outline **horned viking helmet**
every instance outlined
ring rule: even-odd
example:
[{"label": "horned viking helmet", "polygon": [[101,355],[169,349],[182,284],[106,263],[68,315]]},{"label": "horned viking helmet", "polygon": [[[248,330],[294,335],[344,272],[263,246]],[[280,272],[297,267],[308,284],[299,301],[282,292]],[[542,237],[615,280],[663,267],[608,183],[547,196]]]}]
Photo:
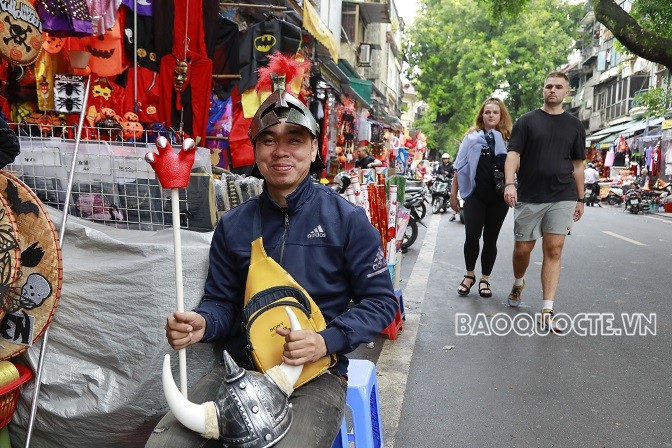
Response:
[{"label": "horned viking helmet", "polygon": [[[277,443],[289,430],[292,420],[292,406],[287,402],[302,371],[303,366],[290,366],[284,363],[270,369],[264,374],[253,371],[247,371],[237,365],[225,350],[224,359],[226,375],[215,402],[211,401],[201,404],[192,403],[181,394],[174,381],[170,367],[170,354],[165,356],[163,366],[163,388],[169,407],[175,416],[183,425],[207,438],[220,440],[225,447],[255,448],[265,448]],[[301,330],[297,317],[290,308],[285,307],[292,331]]]}]

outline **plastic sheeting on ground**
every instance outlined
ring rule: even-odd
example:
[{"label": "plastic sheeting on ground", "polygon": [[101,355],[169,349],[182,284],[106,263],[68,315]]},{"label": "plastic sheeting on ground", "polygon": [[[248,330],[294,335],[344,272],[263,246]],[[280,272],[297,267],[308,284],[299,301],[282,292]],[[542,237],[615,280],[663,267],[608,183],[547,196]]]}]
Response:
[{"label": "plastic sheeting on ground", "polygon": [[[164,355],[170,352],[174,376],[179,385],[177,353],[166,342],[164,327],[166,318],[176,307],[173,231],[169,229],[154,232],[116,229],[69,216],[62,248],[64,273],[63,289],[56,313],[48,331],[48,341],[37,409],[30,446],[34,448],[120,448],[143,447],[153,428],[167,410],[161,384],[161,367]],[[212,233],[197,233],[183,230],[181,234],[185,309],[192,309],[199,301],[207,271],[208,252]],[[10,428],[13,446],[24,446],[35,382],[34,378],[22,387],[19,403]],[[187,349],[188,382],[191,387],[221,356],[214,353],[212,344],[198,344]],[[15,361],[29,364],[36,371],[43,337]],[[57,209],[48,208],[55,225],[59,227],[63,216]]]}]

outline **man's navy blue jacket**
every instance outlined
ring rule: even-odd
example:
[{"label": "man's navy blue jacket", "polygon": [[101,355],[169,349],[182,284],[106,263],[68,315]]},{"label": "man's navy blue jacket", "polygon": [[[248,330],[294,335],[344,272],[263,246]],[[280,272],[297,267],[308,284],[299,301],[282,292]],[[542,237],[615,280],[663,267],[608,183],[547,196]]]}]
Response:
[{"label": "man's navy blue jacket", "polygon": [[[260,206],[262,235],[266,252],[287,270],[295,280],[305,288],[319,307],[327,323],[327,329],[321,332],[329,354],[336,353],[338,360],[335,368],[343,375],[347,375],[347,360],[344,355],[354,350],[359,344],[371,341],[392,321],[398,308],[381,242],[380,234],[369,222],[363,209],[352,204],[327,187],[313,184],[308,176],[288,198],[287,207],[282,209],[268,195],[265,187],[261,195],[247,201],[227,212],[222,216],[214,233],[210,251],[209,270],[201,303],[195,310],[204,316],[207,324],[203,342],[225,341],[226,348],[236,361],[248,366],[244,335],[241,330],[243,298],[250,258],[251,242],[254,238],[252,225],[256,208]],[[350,299],[355,304],[349,309]]]}]

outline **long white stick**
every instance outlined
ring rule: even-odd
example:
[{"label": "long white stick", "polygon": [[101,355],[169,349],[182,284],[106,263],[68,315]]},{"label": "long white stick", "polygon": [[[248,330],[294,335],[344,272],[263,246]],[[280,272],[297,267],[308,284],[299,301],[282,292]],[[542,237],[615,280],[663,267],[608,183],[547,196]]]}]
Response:
[{"label": "long white stick", "polygon": [[[175,264],[176,295],[177,311],[184,312],[183,276],[182,271],[182,262],[179,205],[179,189],[173,188],[171,192],[172,224],[173,228],[174,256]],[[180,389],[184,397],[187,398],[187,378],[186,355],[186,349],[179,349],[178,354],[180,381]]]},{"label": "long white stick", "polygon": [[[59,233],[59,248],[62,248],[64,237],[74,176],[81,136],[85,118],[89,94],[91,79],[89,74],[86,84],[76,135],[68,181],[63,209],[63,213]],[[25,448],[29,448],[36,414],[41,382],[41,378],[44,365],[44,359],[48,342],[49,327],[48,326],[42,337],[42,342],[39,355],[35,378],[35,384],[26,436]]]}]

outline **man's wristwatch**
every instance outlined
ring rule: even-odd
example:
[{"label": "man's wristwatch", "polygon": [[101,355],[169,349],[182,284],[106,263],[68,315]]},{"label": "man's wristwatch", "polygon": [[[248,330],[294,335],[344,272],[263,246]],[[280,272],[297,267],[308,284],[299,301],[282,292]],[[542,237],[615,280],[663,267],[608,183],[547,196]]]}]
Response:
[{"label": "man's wristwatch", "polygon": [[585,198],[579,198],[578,197],[577,202],[581,203],[585,203]]}]

